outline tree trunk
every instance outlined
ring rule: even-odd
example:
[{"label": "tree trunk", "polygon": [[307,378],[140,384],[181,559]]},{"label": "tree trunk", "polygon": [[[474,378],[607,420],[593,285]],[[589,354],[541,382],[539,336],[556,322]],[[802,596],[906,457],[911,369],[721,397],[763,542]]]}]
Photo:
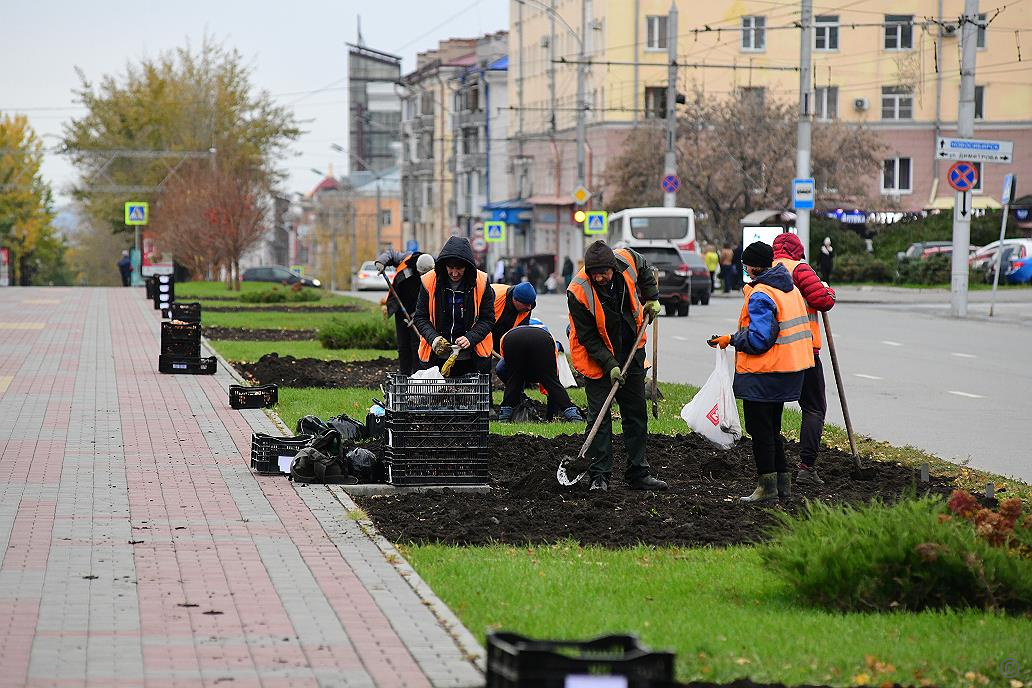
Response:
[{"label": "tree trunk", "polygon": [[238,259],[234,259],[233,262],[234,288],[235,291],[240,291],[240,268]]}]

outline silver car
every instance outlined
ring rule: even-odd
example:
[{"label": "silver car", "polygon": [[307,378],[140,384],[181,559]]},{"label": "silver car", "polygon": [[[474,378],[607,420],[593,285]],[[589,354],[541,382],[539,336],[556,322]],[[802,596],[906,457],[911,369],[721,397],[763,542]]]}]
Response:
[{"label": "silver car", "polygon": [[[353,280],[353,289],[358,291],[367,290],[387,290],[387,285],[376,269],[375,261],[364,261],[360,267]],[[392,281],[396,271],[394,267],[388,266],[384,274]]]}]

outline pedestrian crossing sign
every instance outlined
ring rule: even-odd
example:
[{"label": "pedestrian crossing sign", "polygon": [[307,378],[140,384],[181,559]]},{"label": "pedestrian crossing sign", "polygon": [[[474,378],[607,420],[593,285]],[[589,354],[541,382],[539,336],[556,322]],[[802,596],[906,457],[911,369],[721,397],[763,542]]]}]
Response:
[{"label": "pedestrian crossing sign", "polygon": [[124,206],[125,224],[129,226],[140,225],[148,225],[149,205],[147,202],[126,202]]},{"label": "pedestrian crossing sign", "polygon": [[484,231],[486,242],[503,242],[505,239],[505,231],[506,223],[501,221],[488,221],[484,223]]},{"label": "pedestrian crossing sign", "polygon": [[583,225],[584,229],[584,233],[589,235],[604,234],[608,232],[608,213],[605,211],[588,211]]}]

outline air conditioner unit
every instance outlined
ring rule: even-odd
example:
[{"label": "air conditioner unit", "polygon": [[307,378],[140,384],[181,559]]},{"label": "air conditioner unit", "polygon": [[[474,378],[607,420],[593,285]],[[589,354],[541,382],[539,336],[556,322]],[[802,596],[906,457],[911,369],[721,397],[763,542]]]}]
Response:
[{"label": "air conditioner unit", "polygon": [[854,99],[854,109],[858,111],[866,111],[869,107],[869,102],[867,98],[861,97]]},{"label": "air conditioner unit", "polygon": [[940,25],[940,36],[945,37],[951,37],[957,35],[959,29],[959,25],[954,23],[944,23]]}]

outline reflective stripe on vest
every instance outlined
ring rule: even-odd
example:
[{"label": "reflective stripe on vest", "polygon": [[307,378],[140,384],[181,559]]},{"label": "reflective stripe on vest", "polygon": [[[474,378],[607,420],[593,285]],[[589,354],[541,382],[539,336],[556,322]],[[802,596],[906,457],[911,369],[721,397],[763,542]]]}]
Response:
[{"label": "reflective stripe on vest", "polygon": [[[595,318],[597,329],[606,347],[615,355],[615,350],[606,330],[604,310],[597,307],[597,300],[589,277],[585,269],[581,269],[571,282],[568,290]],[[570,355],[574,368],[584,376],[593,379],[601,379],[606,373],[599,363],[589,356],[585,347],[580,343],[572,317],[570,317]],[[614,253],[621,257],[628,266],[621,273],[630,297],[631,306],[636,325],[636,330],[640,328],[643,321],[643,311],[636,289],[637,271],[633,257],[627,249],[617,249]],[[645,346],[645,337],[638,349]]]},{"label": "reflective stripe on vest", "polygon": [[[422,276],[422,282],[428,293],[428,310],[430,323],[436,331],[438,327],[436,317],[436,300],[437,272],[433,270]],[[479,317],[479,308],[488,284],[488,275],[477,269],[473,303],[473,324]],[[484,339],[474,346],[474,350],[477,356],[488,358],[492,356],[493,338],[490,330]],[[432,352],[431,343],[421,337],[418,351],[418,355],[421,361],[428,362]]]},{"label": "reflective stripe on vest", "polygon": [[739,331],[746,331],[749,326],[748,301],[753,291],[759,291],[767,295],[775,303],[779,333],[774,345],[762,354],[756,355],[738,351],[735,358],[736,371],[742,373],[779,373],[796,372],[813,367],[814,363],[812,337],[804,299],[797,288],[787,293],[764,284],[745,286],[745,300],[739,320]]},{"label": "reflective stripe on vest", "polygon": [[[816,309],[811,308],[807,303],[806,310],[809,321],[813,348],[819,350],[822,346],[822,340],[819,320]],[[785,258],[778,258],[773,263],[783,265],[789,272],[792,276],[796,267],[804,261],[796,261]]]}]

